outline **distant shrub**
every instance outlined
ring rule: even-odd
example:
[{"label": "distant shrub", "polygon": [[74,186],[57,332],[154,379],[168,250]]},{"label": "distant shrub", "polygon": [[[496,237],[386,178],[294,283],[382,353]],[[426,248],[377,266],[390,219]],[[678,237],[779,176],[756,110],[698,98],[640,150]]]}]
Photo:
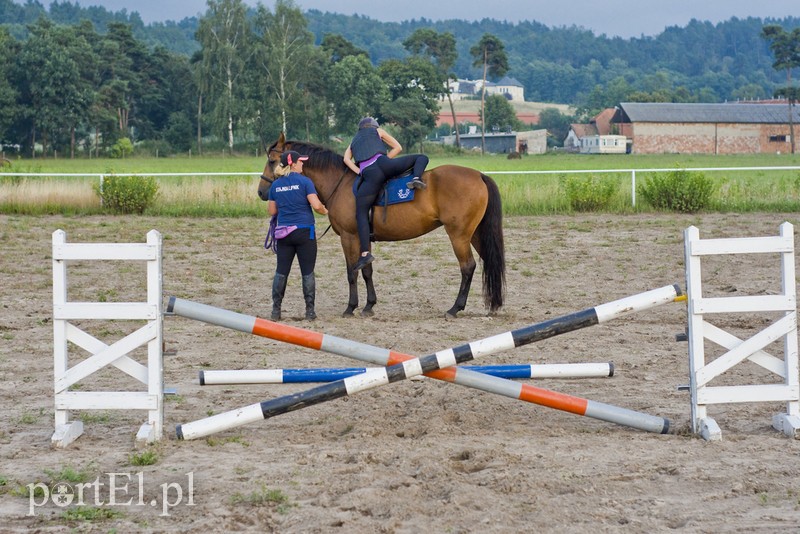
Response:
[{"label": "distant shrub", "polygon": [[598,211],[608,208],[612,199],[617,191],[617,185],[615,181],[610,179],[601,179],[600,177],[592,175],[588,176],[582,176],[568,175],[560,180],[560,184],[566,195],[569,201],[570,206],[573,210],[581,212]]},{"label": "distant shrub", "polygon": [[99,196],[104,207],[116,213],[134,213],[141,214],[153,203],[158,193],[158,185],[153,177],[129,176],[112,176],[105,176],[101,184],[97,184],[93,186],[96,194]]},{"label": "distant shrub", "polygon": [[702,173],[679,169],[665,173],[656,173],[647,177],[638,189],[640,195],[655,208],[686,213],[693,213],[707,208],[710,204],[715,188],[712,180]]},{"label": "distant shrub", "polygon": [[133,145],[130,139],[126,138],[121,138],[111,147],[110,152],[111,157],[116,159],[125,158],[133,153]]}]

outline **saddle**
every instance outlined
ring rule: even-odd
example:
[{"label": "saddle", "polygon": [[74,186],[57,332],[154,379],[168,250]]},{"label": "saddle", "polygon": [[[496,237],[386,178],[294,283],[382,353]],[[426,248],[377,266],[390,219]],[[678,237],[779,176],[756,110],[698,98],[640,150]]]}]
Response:
[{"label": "saddle", "polygon": [[[375,201],[369,212],[370,240],[374,241],[374,232],[373,228],[374,212],[374,208],[380,206],[387,208],[389,205],[413,201],[415,193],[415,189],[409,189],[406,185],[412,176],[412,168],[400,175],[386,181],[381,191],[377,196]],[[355,194],[361,184],[362,179],[359,175],[353,186],[353,193]],[[383,211],[383,221],[386,222],[387,210]]]}]

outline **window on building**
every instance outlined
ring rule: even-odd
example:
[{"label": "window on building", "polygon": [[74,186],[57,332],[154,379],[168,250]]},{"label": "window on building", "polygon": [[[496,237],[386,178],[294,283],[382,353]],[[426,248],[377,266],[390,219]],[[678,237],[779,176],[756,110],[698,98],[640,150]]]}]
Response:
[{"label": "window on building", "polygon": [[769,142],[787,142],[788,136],[784,135],[773,135],[769,136]]}]

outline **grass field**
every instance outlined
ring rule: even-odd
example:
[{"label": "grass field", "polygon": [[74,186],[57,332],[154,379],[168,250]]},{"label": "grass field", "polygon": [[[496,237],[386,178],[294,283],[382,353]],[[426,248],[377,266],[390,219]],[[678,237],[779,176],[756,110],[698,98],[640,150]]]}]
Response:
[{"label": "grass field", "polygon": [[[704,171],[716,184],[711,209],[715,211],[795,211],[800,209],[800,170],[739,170],[752,167],[800,167],[800,155],[745,155],[723,156],[671,154],[659,155],[584,155],[552,154],[529,156],[519,160],[508,160],[502,155],[438,155],[433,153],[429,168],[444,164],[457,164],[481,170],[495,179],[500,189],[506,215],[533,215],[570,212],[571,208],[560,181],[572,171],[586,177],[586,171],[597,170],[596,177],[616,182],[616,192],[607,210],[614,213],[645,212],[653,209],[639,199],[633,204],[631,169],[636,171],[637,185],[648,176],[647,169],[701,168],[722,168],[726,170]],[[51,214],[103,213],[103,208],[92,186],[100,181],[100,175],[135,173],[149,176],[174,173],[191,174],[186,176],[156,176],[160,195],[147,213],[154,215],[197,216],[231,216],[264,214],[264,206],[254,193],[264,162],[263,156],[220,156],[157,158],[101,159],[19,159],[2,168],[0,175],[0,213]],[[59,174],[73,174],[82,176],[54,176]],[[13,176],[27,173],[37,176]],[[615,169],[622,172],[600,172]],[[537,174],[550,170],[553,174]]]}]

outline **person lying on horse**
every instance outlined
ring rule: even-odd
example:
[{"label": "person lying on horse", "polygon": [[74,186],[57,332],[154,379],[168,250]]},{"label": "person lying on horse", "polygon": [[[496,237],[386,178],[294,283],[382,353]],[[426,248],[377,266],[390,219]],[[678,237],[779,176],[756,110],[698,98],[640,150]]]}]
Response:
[{"label": "person lying on horse", "polygon": [[409,189],[425,189],[428,185],[421,179],[428,163],[428,157],[423,154],[413,154],[397,157],[402,151],[402,145],[378,124],[377,120],[371,117],[365,117],[359,121],[359,129],[344,153],[344,162],[354,172],[362,177],[362,182],[356,193],[356,218],[361,254],[353,270],[358,271],[375,260],[370,252],[370,244],[369,211],[387,180],[400,175],[411,168],[413,179],[406,184]]}]

